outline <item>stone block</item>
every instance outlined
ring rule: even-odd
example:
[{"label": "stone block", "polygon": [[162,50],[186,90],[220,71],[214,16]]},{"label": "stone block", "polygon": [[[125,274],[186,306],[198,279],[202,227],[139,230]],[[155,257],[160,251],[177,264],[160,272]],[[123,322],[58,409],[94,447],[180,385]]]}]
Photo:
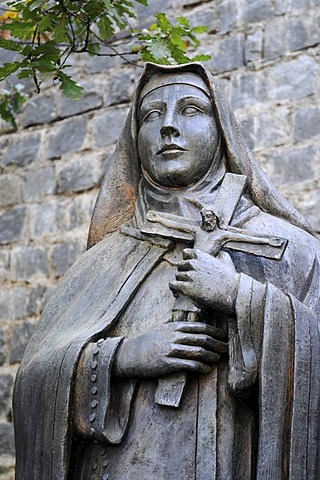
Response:
[{"label": "stone block", "polygon": [[270,94],[271,97],[278,100],[284,100],[299,99],[307,96],[313,93],[316,88],[316,79],[319,73],[319,66],[313,58],[307,55],[302,55],[296,59],[291,60],[287,62],[278,64],[270,68],[269,79],[271,85]]},{"label": "stone block", "polygon": [[84,234],[83,238],[86,238],[88,229],[97,195],[97,191],[93,191],[86,194],[82,194],[81,196],[72,198],[72,200],[68,199],[68,200],[64,202],[63,208],[64,214],[64,220],[62,228],[65,230],[71,230],[81,228],[83,229]]},{"label": "stone block", "polygon": [[0,374],[0,416],[8,416],[8,415],[11,410],[11,395],[13,383],[13,376],[10,374]]},{"label": "stone block", "polygon": [[25,221],[26,212],[26,208],[21,206],[13,208],[6,212],[0,215],[0,244],[3,245],[12,243],[21,239],[21,237]]},{"label": "stone block", "polygon": [[317,153],[317,148],[309,146],[301,148],[278,151],[267,156],[266,162],[270,176],[273,182],[278,185],[293,184],[313,179],[314,177],[314,163]]},{"label": "stone block", "polygon": [[299,209],[303,215],[307,218],[314,230],[320,235],[320,218],[319,214],[320,196],[320,190],[318,189],[310,192],[304,192],[303,196],[302,201],[299,205]]},{"label": "stone block", "polygon": [[19,320],[23,319],[26,315],[27,301],[28,296],[27,291],[25,288],[21,287],[18,287],[11,289],[11,319],[14,320]]},{"label": "stone block", "polygon": [[320,134],[320,106],[308,106],[310,107],[305,107],[298,110],[295,117],[294,134],[294,140],[297,142],[303,141],[304,139],[308,139]]},{"label": "stone block", "polygon": [[25,349],[31,337],[35,330],[36,325],[28,322],[24,323],[24,324],[16,326],[13,328],[11,348],[10,357],[10,364],[15,364],[13,363],[21,362]]},{"label": "stone block", "polygon": [[268,23],[265,28],[264,51],[264,56],[267,61],[284,55],[288,52],[292,52],[304,49],[319,43],[319,33],[316,25],[319,24],[319,14],[314,13],[312,17],[308,15],[304,15],[300,17],[293,17],[289,18],[284,16],[276,18],[273,22]]},{"label": "stone block", "polygon": [[246,72],[239,75],[234,76],[232,80],[231,95],[231,103],[234,109],[242,108],[259,103],[262,103],[267,101],[269,97],[269,90],[268,86],[267,81],[264,74],[256,72],[252,73],[250,72]]},{"label": "stone block", "polygon": [[238,12],[242,5],[242,2],[238,1],[240,2],[239,8],[234,8],[234,0],[221,0],[216,6],[216,12],[218,20],[219,28],[219,33],[222,35],[233,31],[237,24],[238,18]]},{"label": "stone block", "polygon": [[86,249],[86,241],[83,239],[76,240],[63,243],[54,247],[51,256],[51,260],[57,277],[61,276],[67,271]]},{"label": "stone block", "polygon": [[81,157],[74,159],[70,162],[64,163],[57,176],[58,191],[59,193],[76,192],[80,192],[91,188],[98,184],[99,178],[98,165],[96,165],[92,158],[92,154],[90,157]]},{"label": "stone block", "polygon": [[11,317],[11,305],[12,295],[10,290],[6,289],[2,289],[0,292],[0,320],[9,320]]},{"label": "stone block", "polygon": [[49,268],[48,261],[45,249],[41,247],[29,246],[20,246],[13,249],[11,253],[11,267],[13,278],[16,280],[20,280],[28,282],[31,282],[32,277],[37,276],[45,277],[49,275]]},{"label": "stone block", "polygon": [[274,108],[272,112],[267,111],[255,116],[254,122],[255,126],[255,134],[254,139],[255,149],[264,149],[283,144],[288,140],[291,132],[290,117],[289,109],[285,108],[281,108]]},{"label": "stone block", "polygon": [[121,132],[124,125],[127,112],[127,109],[114,108],[110,108],[101,115],[95,117],[94,122],[93,129],[93,133],[95,140],[95,145],[98,147],[109,145],[116,142]]},{"label": "stone block", "polygon": [[262,59],[263,39],[263,30],[259,27],[247,35],[245,43],[245,61],[248,65],[248,63],[253,63],[258,61]]},{"label": "stone block", "polygon": [[21,121],[23,126],[27,127],[35,125],[39,125],[49,123],[57,119],[57,94],[51,91],[50,92],[42,93],[29,99],[23,112]]},{"label": "stone block", "polygon": [[8,174],[4,174],[0,176],[0,207],[6,207],[17,204],[22,202],[22,198],[21,179],[16,175]]},{"label": "stone block", "polygon": [[123,103],[127,103],[131,101],[134,89],[136,85],[136,79],[133,71],[128,69],[122,69],[124,70],[117,71],[113,74],[108,77],[106,89],[107,91],[106,99],[106,103],[111,106]]},{"label": "stone block", "polygon": [[42,199],[46,195],[54,194],[56,189],[56,184],[55,171],[54,167],[45,167],[38,170],[32,171],[27,172],[24,177],[23,188],[23,197],[25,202],[29,202],[38,201]]},{"label": "stone block", "polygon": [[[212,2],[209,2],[206,6],[205,4],[199,9],[193,9],[188,13],[184,15],[190,22],[190,26],[193,27],[200,25],[206,26],[208,29],[208,33],[215,32],[219,31],[219,21]],[[206,43],[205,39],[201,40]]]},{"label": "stone block", "polygon": [[212,55],[212,58],[206,62],[206,67],[214,74],[233,70],[242,67],[244,64],[244,34],[234,34],[215,41],[210,49],[207,46],[205,50],[201,49],[201,53],[208,53]]},{"label": "stone block", "polygon": [[33,214],[32,237],[39,237],[43,235],[49,235],[55,233],[59,231],[59,206],[58,202],[53,200],[54,201],[44,202],[32,208]]},{"label": "stone block", "polygon": [[85,139],[86,135],[87,121],[85,117],[76,117],[69,120],[62,122],[58,131],[51,133],[49,137],[48,156],[49,159],[58,158],[67,153],[74,152],[81,149]]},{"label": "stone block", "polygon": [[100,52],[102,54],[109,54],[112,56],[98,56],[98,57],[86,55],[84,64],[85,64],[84,70],[86,75],[90,75],[104,73],[105,75],[109,74],[109,70],[120,66],[123,60],[118,56],[113,56],[115,52],[112,50],[107,48],[103,48]]},{"label": "stone block", "polygon": [[29,295],[29,299],[27,305],[27,315],[30,316],[34,315],[39,316],[41,312],[43,309],[44,302],[47,290],[47,287],[42,284],[40,284],[32,288],[32,289]]},{"label": "stone block", "polygon": [[0,455],[5,454],[11,454],[13,455],[15,451],[14,440],[14,432],[13,425],[12,423],[4,422],[0,422]]},{"label": "stone block", "polygon": [[[238,13],[239,17],[239,23],[244,26],[247,25],[267,20],[271,18],[274,14],[273,4],[272,0],[246,0],[243,4]],[[234,4],[232,8],[235,8]]]},{"label": "stone block", "polygon": [[9,275],[9,260],[10,256],[9,253],[10,252],[3,249],[1,250],[0,251],[0,280],[4,280],[8,279]]},{"label": "stone block", "polygon": [[[8,353],[9,335],[9,327],[10,326],[2,324],[4,325],[0,325],[0,366],[3,366],[7,360]],[[1,308],[1,293],[0,295],[0,310]]]},{"label": "stone block", "polygon": [[239,126],[246,143],[250,150],[254,150],[253,149],[255,145],[255,139],[254,122],[252,117],[248,117],[250,118],[244,118],[239,120]]},{"label": "stone block", "polygon": [[96,91],[85,91],[82,97],[77,101],[69,99],[63,96],[60,97],[60,102],[59,117],[64,118],[83,113],[96,109],[102,106],[102,98],[100,94]]},{"label": "stone block", "polygon": [[39,150],[41,137],[39,133],[30,133],[30,134],[13,138],[10,142],[2,157],[1,162],[1,166],[14,165],[23,167],[29,164],[35,160],[37,156]]}]

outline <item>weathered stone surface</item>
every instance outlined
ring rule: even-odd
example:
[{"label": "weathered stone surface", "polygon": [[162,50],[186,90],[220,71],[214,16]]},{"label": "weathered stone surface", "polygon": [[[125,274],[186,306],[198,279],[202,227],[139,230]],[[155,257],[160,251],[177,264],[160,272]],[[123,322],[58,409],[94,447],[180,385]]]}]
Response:
[{"label": "weathered stone surface", "polygon": [[100,147],[114,143],[118,138],[124,123],[127,110],[128,109],[110,108],[101,115],[95,117],[93,129],[95,144],[98,147]]},{"label": "weathered stone surface", "polygon": [[26,135],[21,138],[17,137],[17,138],[11,140],[1,160],[1,164],[4,166],[11,165],[16,165],[22,167],[29,164],[35,160],[37,156],[40,145],[40,141],[41,137],[40,134],[31,133],[33,134]]},{"label": "weathered stone surface", "polygon": [[27,299],[28,296],[27,291],[24,287],[18,287],[11,289],[11,319],[15,320],[19,320],[23,319],[26,315],[26,311]]},{"label": "weathered stone surface", "polygon": [[9,252],[5,250],[0,250],[0,280],[5,280],[10,278],[8,278],[9,276]]},{"label": "weathered stone surface", "polygon": [[34,96],[28,101],[26,107],[23,112],[22,121],[23,126],[27,127],[40,124],[49,123],[57,119],[57,96],[55,92],[51,92]]},{"label": "weathered stone surface", "polygon": [[16,175],[7,174],[7,175],[3,174],[0,178],[0,207],[7,207],[21,202],[22,198],[21,179]]},{"label": "weathered stone surface", "polygon": [[13,249],[11,253],[11,266],[13,278],[17,280],[22,280],[30,283],[32,276],[48,276],[49,272],[49,268],[47,256],[46,251],[43,247],[27,246],[21,246]]},{"label": "weathered stone surface", "polygon": [[22,206],[18,206],[20,207],[15,207],[4,213],[0,217],[0,244],[5,245],[16,241],[20,239],[22,234],[23,227],[25,222],[26,208]]},{"label": "weathered stone surface", "polygon": [[43,308],[44,303],[47,290],[46,286],[42,284],[40,284],[31,289],[27,305],[27,315],[30,316],[35,315],[39,315]]},{"label": "weathered stone surface", "polygon": [[219,33],[223,35],[230,32],[234,30],[235,26],[237,25],[238,13],[238,9],[235,9],[233,0],[223,0],[216,5],[216,9],[219,25]]},{"label": "weathered stone surface", "polygon": [[102,106],[102,98],[99,91],[86,91],[80,99],[76,101],[67,98],[61,95],[60,102],[59,117],[64,118],[83,113],[96,109]]},{"label": "weathered stone surface", "polygon": [[287,150],[280,152],[276,152],[267,156],[266,162],[270,171],[270,176],[277,185],[296,183],[312,179],[314,176],[314,161],[318,152],[316,148],[312,147],[307,147]]},{"label": "weathered stone surface", "polygon": [[89,189],[96,185],[99,179],[98,166],[95,165],[95,158],[94,160],[90,154],[90,157],[79,157],[65,164],[59,172],[57,176],[58,190],[59,193],[78,192]]},{"label": "weathered stone surface", "polygon": [[11,395],[13,383],[13,376],[10,374],[0,374],[0,416],[7,416],[11,410]]},{"label": "weathered stone surface", "polygon": [[135,84],[135,77],[131,70],[126,69],[116,72],[109,77],[106,88],[107,92],[106,98],[106,102],[109,106],[129,102],[132,96]]},{"label": "weathered stone surface", "polygon": [[56,186],[56,182],[55,173],[54,167],[45,167],[38,170],[34,171],[27,172],[24,178],[23,189],[23,197],[26,202],[31,202],[41,200],[44,196],[55,193]]},{"label": "weathered stone surface", "polygon": [[40,205],[36,205],[33,209],[33,219],[34,217],[32,228],[31,227],[32,236],[37,237],[44,235],[48,235],[59,231],[59,204],[53,201],[48,201],[50,202],[45,202]]},{"label": "weathered stone surface", "polygon": [[[4,365],[7,360],[8,355],[9,335],[9,327],[8,325],[3,323],[0,327],[0,366]],[[1,293],[0,295],[0,310],[1,308]]]},{"label": "weathered stone surface", "polygon": [[26,347],[35,329],[35,324],[27,322],[23,324],[14,327],[13,331],[11,348],[10,357],[10,363],[13,364],[17,362],[20,362],[23,356]]},{"label": "weathered stone surface", "polygon": [[289,138],[291,132],[290,117],[290,109],[278,107],[270,111],[263,112],[258,116],[255,117],[254,122],[255,126],[254,143],[254,149],[265,149],[285,143]]},{"label": "weathered stone surface", "polygon": [[273,14],[273,7],[272,0],[248,0],[243,3],[241,10],[239,8],[239,16],[240,24],[245,25],[258,22],[269,19]]},{"label": "weathered stone surface", "polygon": [[247,64],[256,62],[262,58],[263,40],[263,31],[261,27],[259,27],[247,35],[245,43],[245,61]]},{"label": "weathered stone surface", "polygon": [[318,31],[317,23],[319,23],[319,14],[314,16],[291,17],[293,18],[280,17],[276,18],[271,22],[266,25],[264,44],[264,55],[267,60],[273,59],[283,55],[290,51],[292,52],[304,49],[310,46],[317,45],[320,41]]},{"label": "weathered stone surface", "polygon": [[7,289],[2,289],[0,292],[0,319],[2,320],[6,320],[10,319],[11,315],[11,291]]},{"label": "weathered stone surface", "polygon": [[14,454],[15,449],[14,444],[14,432],[13,425],[12,423],[4,422],[0,422],[0,454]]},{"label": "weathered stone surface", "polygon": [[66,121],[62,122],[58,131],[51,134],[49,138],[48,157],[49,159],[58,158],[63,155],[67,153],[74,152],[80,149],[84,142],[86,134],[86,129],[87,121],[85,117],[77,117]]},{"label": "weathered stone surface", "polygon": [[73,241],[65,242],[55,247],[54,248],[51,255],[52,264],[58,277],[63,275],[66,271],[80,256],[84,252],[86,248],[86,244],[85,240],[79,240],[77,241]]},{"label": "weathered stone surface", "polygon": [[274,98],[280,100],[287,100],[292,99],[296,100],[307,96],[314,92],[315,88],[315,83],[319,70],[319,66],[314,59],[306,55],[301,55],[299,58],[283,63],[278,64],[270,68],[270,72],[269,76],[272,88],[270,94]]},{"label": "weathered stone surface", "polygon": [[268,85],[266,79],[264,75],[259,75],[255,73],[246,72],[242,74],[235,77],[232,82],[232,92],[230,96],[231,101],[232,105],[235,109],[240,108],[247,107],[247,106],[268,101],[269,97],[269,90]]},{"label": "weathered stone surface", "polygon": [[311,106],[299,109],[297,113],[295,118],[294,135],[294,140],[297,142],[305,140],[303,139],[308,139],[320,134],[320,106]]},{"label": "weathered stone surface", "polygon": [[85,228],[84,238],[88,237],[87,236],[87,230],[91,217],[96,198],[96,192],[91,192],[83,195],[72,199],[67,199],[64,203],[62,209],[64,213],[63,222],[62,228],[69,231],[79,228]]},{"label": "weathered stone surface", "polygon": [[[244,65],[244,34],[234,34],[218,40],[214,43],[211,52],[212,58],[206,62],[206,67],[213,73],[219,73],[228,71],[233,70],[240,67]],[[207,53],[204,49],[202,53]]]}]

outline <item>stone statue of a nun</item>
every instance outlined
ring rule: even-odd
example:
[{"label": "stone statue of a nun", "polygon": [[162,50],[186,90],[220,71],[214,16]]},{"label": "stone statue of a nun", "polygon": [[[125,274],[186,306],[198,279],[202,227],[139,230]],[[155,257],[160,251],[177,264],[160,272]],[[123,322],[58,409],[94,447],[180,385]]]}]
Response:
[{"label": "stone statue of a nun", "polygon": [[92,218],[87,251],[67,272],[45,309],[27,349],[16,379],[14,398],[14,412],[17,457],[16,478],[21,480],[315,480],[320,478],[319,454],[320,382],[319,307],[319,244],[306,220],[278,193],[259,167],[246,145],[230,108],[216,81],[199,63],[170,67],[147,64],[138,84],[129,114],[101,188]]}]

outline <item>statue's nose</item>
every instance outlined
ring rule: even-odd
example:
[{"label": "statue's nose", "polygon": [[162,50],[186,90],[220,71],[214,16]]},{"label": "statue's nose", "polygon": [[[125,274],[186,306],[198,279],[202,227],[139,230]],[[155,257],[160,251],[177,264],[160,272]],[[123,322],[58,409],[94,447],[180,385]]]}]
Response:
[{"label": "statue's nose", "polygon": [[180,136],[180,134],[179,130],[175,127],[169,125],[165,125],[161,128],[160,133],[162,137],[162,138],[166,136],[171,136],[176,137]]}]

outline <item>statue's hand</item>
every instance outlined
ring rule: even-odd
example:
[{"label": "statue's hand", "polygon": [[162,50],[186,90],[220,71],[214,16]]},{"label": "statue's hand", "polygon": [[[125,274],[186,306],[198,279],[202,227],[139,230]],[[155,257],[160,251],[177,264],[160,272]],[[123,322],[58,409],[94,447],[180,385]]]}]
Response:
[{"label": "statue's hand", "polygon": [[210,372],[209,364],[218,362],[221,353],[227,352],[227,344],[214,338],[217,334],[217,330],[213,327],[199,322],[170,322],[139,336],[125,339],[120,346],[115,359],[113,371],[115,376],[124,377],[159,377],[171,373],[181,371],[190,371],[203,374]]},{"label": "statue's hand", "polygon": [[184,249],[183,254],[184,260],[179,263],[175,281],[170,282],[170,288],[175,292],[184,294],[199,304],[205,305],[211,308],[217,309],[225,313],[229,314],[234,312],[238,285],[240,276],[234,266],[230,256],[225,252],[220,252],[216,257],[197,249]]}]

